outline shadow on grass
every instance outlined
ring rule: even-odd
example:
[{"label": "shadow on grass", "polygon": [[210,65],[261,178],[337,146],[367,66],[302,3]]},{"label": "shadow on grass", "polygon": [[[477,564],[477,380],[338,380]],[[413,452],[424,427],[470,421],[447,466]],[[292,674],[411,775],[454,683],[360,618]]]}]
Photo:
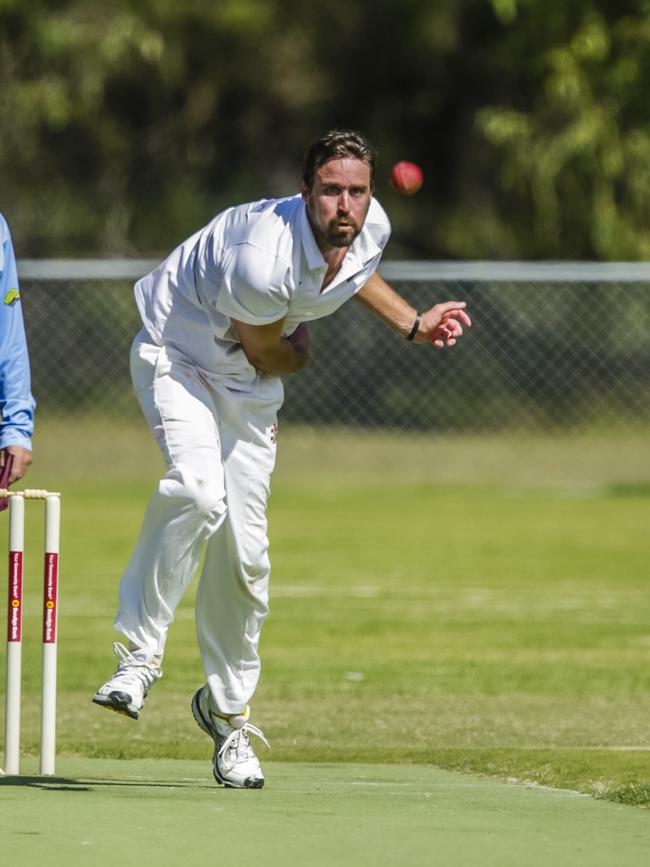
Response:
[{"label": "shadow on grass", "polygon": [[59,777],[44,778],[40,776],[6,776],[0,777],[0,786],[40,789],[46,791],[91,792],[98,788],[111,787],[142,788],[198,788],[214,790],[215,786],[192,781],[179,781],[175,780],[163,781],[109,780],[96,780],[74,779]]}]

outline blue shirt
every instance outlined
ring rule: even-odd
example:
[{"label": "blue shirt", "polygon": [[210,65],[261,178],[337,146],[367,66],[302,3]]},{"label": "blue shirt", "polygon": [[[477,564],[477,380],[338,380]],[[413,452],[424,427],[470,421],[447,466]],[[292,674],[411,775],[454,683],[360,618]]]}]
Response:
[{"label": "blue shirt", "polygon": [[31,393],[30,368],[20,300],[20,294],[14,253],[9,229],[4,217],[0,214],[0,440],[0,448],[19,446],[31,449],[35,403]]}]

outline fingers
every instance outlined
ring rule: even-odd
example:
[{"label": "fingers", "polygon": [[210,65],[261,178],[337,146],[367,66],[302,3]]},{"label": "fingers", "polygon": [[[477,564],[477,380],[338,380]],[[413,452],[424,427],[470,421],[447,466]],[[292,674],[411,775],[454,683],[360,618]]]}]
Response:
[{"label": "fingers", "polygon": [[449,318],[435,329],[431,337],[431,341],[435,346],[444,347],[444,346],[451,347],[456,345],[457,338],[463,335],[463,328],[458,320]]},{"label": "fingers", "polygon": [[428,326],[433,329],[445,324],[452,320],[459,322],[468,327],[472,325],[471,319],[465,309],[465,302],[456,302],[452,301],[434,305],[430,310],[423,314],[423,318]]},{"label": "fingers", "polygon": [[463,329],[459,321],[455,319],[449,319],[442,324],[444,329],[452,336],[461,336],[463,333]]},{"label": "fingers", "polygon": [[445,323],[453,318],[456,321],[460,320],[466,327],[471,327],[472,324],[469,315],[463,310],[451,310],[445,312],[442,316],[441,323]]},{"label": "fingers", "polygon": [[443,337],[441,338],[436,338],[431,341],[433,345],[439,348],[451,347],[455,346],[457,341],[453,338]]},{"label": "fingers", "polygon": [[453,347],[464,332],[464,327],[472,327],[472,322],[469,315],[466,311],[466,302],[446,301],[435,305],[422,316],[422,324],[424,333],[417,342],[429,342],[438,348]]},{"label": "fingers", "polygon": [[440,316],[443,317],[445,313],[456,311],[463,311],[466,307],[466,302],[449,301],[447,302],[442,302],[434,305]]},{"label": "fingers", "polygon": [[460,310],[457,314],[458,319],[459,319],[468,327],[472,327],[472,322],[469,315],[464,310]]},{"label": "fingers", "polygon": [[438,330],[435,335],[430,338],[430,342],[435,346],[440,348],[449,347],[453,347],[457,342],[454,336],[449,331],[443,330]]},{"label": "fingers", "polygon": [[9,485],[11,485],[23,477],[27,470],[27,465],[22,465],[18,462],[14,462],[9,477]]},{"label": "fingers", "polygon": [[22,478],[26,473],[32,461],[32,454],[30,450],[20,447],[9,447],[8,450],[13,456],[13,461],[9,478],[9,484],[12,484]]}]

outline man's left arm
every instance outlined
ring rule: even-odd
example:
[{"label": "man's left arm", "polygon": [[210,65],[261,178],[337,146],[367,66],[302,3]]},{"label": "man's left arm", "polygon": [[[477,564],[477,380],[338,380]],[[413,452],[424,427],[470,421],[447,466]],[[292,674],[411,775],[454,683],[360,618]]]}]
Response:
[{"label": "man's left arm", "polygon": [[376,271],[356,295],[359,300],[401,335],[415,343],[431,343],[440,348],[453,346],[463,333],[463,326],[471,326],[471,320],[465,309],[465,302],[449,301],[436,304],[427,311],[420,313],[390,286]]},{"label": "man's left arm", "polygon": [[9,231],[4,219],[0,214],[0,231],[2,247],[0,274],[0,469],[4,468],[8,455],[13,455],[13,461],[9,481],[10,485],[25,474],[32,460],[31,439],[33,428],[34,402],[31,392],[29,362],[21,309],[15,259]]}]

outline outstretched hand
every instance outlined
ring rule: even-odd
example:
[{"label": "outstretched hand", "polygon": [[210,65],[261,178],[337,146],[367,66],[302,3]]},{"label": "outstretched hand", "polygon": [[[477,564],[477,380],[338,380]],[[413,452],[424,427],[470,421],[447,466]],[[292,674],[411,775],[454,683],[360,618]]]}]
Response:
[{"label": "outstretched hand", "polygon": [[429,310],[422,314],[418,331],[413,339],[413,343],[431,343],[435,346],[441,348],[454,346],[458,338],[463,335],[463,326],[471,327],[471,319],[465,310],[466,302],[447,301],[435,305]]}]

